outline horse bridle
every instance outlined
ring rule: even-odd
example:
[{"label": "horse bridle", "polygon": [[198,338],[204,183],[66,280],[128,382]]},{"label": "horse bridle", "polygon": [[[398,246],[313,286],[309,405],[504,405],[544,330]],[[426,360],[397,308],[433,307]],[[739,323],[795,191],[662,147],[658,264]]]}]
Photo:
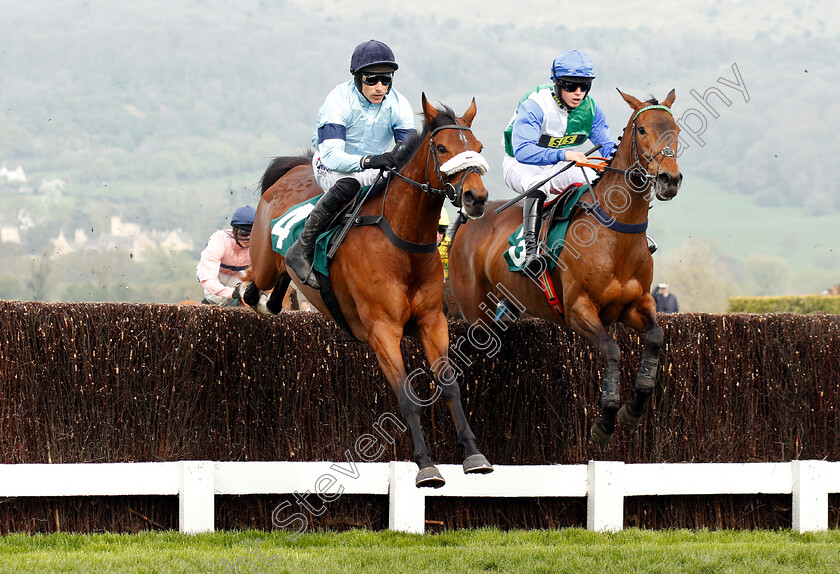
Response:
[{"label": "horse bridle", "polygon": [[439,154],[435,144],[434,137],[438,132],[448,129],[459,129],[459,136],[465,147],[465,151],[469,151],[469,146],[463,131],[471,132],[471,127],[454,124],[436,127],[430,134],[429,139],[430,153],[427,159],[426,171],[429,172],[429,162],[433,160],[435,173],[443,185],[442,189],[435,188],[429,183],[421,183],[406,177],[399,173],[394,169],[390,169],[391,173],[409,183],[418,187],[424,192],[434,196],[444,196],[450,200],[455,207],[461,209],[462,203],[463,185],[468,176],[473,173],[481,174],[480,168],[474,166],[470,166],[458,171],[462,174],[455,185],[449,181],[449,176],[440,171],[443,164],[440,160]]},{"label": "horse bridle", "polygon": [[[649,110],[660,109],[665,111],[673,116],[672,112],[667,106],[661,105],[649,105],[638,110],[635,114],[632,121],[632,133],[631,146],[634,159],[634,164],[624,172],[627,175],[638,177],[646,181],[643,189],[647,189],[650,184],[651,180],[654,180],[661,174],[662,164],[665,158],[676,158],[676,154],[670,146],[664,146],[658,151],[649,157],[643,151],[640,156],[638,141],[638,132],[636,122],[641,113]],[[655,159],[660,155],[662,156],[656,166],[656,175],[651,175],[649,168]],[[642,158],[646,161],[646,165],[642,167]]]}]

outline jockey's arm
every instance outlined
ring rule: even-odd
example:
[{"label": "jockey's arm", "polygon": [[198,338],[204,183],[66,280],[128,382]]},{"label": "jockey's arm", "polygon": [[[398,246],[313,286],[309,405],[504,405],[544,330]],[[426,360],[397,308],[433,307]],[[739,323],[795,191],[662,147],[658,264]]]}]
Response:
[{"label": "jockey's arm", "polygon": [[542,124],[545,116],[541,107],[532,100],[525,100],[521,104],[516,116],[511,136],[511,140],[515,159],[521,163],[533,165],[553,165],[566,159],[564,150],[542,147],[537,144],[542,134]]},{"label": "jockey's arm", "polygon": [[233,288],[223,285],[219,280],[221,260],[225,252],[225,246],[220,233],[214,233],[208,241],[207,245],[201,254],[200,260],[196,270],[196,274],[200,284],[207,291],[216,295],[230,298],[233,294]]},{"label": "jockey's arm", "polygon": [[362,156],[348,153],[345,150],[346,127],[344,125],[328,123],[318,128],[318,151],[321,157],[321,161],[328,170],[344,173],[351,173],[361,171],[360,162]]}]

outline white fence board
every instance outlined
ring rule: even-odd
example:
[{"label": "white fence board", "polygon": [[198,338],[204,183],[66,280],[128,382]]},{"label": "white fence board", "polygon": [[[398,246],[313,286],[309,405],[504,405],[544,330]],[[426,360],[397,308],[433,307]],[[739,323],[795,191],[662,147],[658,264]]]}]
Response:
[{"label": "white fence board", "polygon": [[615,531],[623,528],[625,496],[744,494],[790,494],[792,498],[792,528],[801,532],[828,529],[828,494],[840,492],[840,462],[814,461],[794,461],[786,463],[719,463],[637,464],[594,460],[585,465],[497,466],[492,474],[466,476],[459,465],[439,465],[447,484],[439,489],[418,489],[413,485],[418,467],[410,462],[373,463],[335,462],[237,462],[185,461],[153,463],[64,464],[0,464],[0,497],[177,495],[179,499],[179,529],[191,533],[214,530],[215,495],[289,494],[309,492],[333,500],[340,494],[389,495],[389,528],[396,530],[421,533],[425,530],[425,498],[430,497],[587,497],[587,528],[598,531]]}]

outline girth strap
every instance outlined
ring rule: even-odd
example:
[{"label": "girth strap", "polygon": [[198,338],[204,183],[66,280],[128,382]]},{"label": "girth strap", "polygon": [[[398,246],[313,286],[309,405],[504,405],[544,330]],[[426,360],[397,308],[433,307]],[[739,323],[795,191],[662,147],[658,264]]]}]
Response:
[{"label": "girth strap", "polygon": [[396,247],[402,250],[413,253],[432,253],[436,251],[438,247],[436,243],[418,244],[404,240],[396,235],[384,215],[370,215],[366,216],[359,216],[354,221],[354,225],[364,226],[365,225],[378,225],[383,231],[391,243]]}]

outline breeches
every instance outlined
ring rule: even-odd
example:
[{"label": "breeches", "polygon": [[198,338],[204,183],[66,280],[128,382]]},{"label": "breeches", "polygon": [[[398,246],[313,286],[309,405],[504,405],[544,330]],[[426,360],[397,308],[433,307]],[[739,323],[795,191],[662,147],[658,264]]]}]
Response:
[{"label": "breeches", "polygon": [[[505,155],[503,162],[503,177],[507,186],[517,194],[522,193],[568,164],[570,162],[561,162],[557,164],[541,166],[520,163],[515,158]],[[538,188],[544,197],[561,193],[565,188],[574,183],[586,183],[581,169],[585,169],[590,183],[599,175],[591,168],[572,167],[553,178]]]}]

